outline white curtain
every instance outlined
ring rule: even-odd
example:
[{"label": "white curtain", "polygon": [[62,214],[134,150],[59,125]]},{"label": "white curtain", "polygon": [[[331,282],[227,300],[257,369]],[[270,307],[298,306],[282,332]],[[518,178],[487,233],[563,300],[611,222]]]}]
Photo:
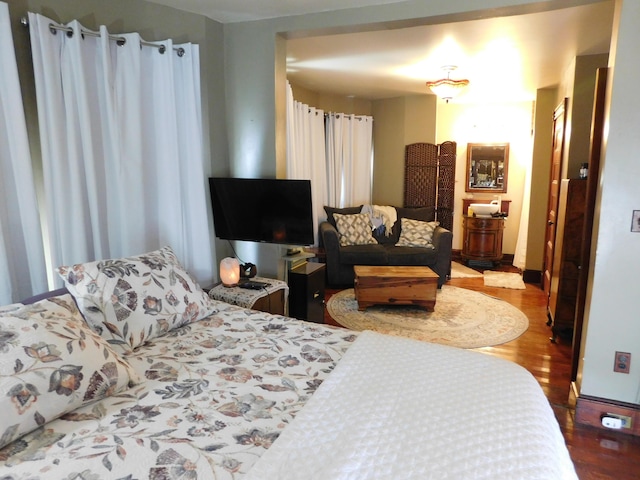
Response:
[{"label": "white curtain", "polygon": [[327,203],[327,195],[325,157],[324,112],[294,100],[291,87],[288,83],[287,88],[287,177],[291,179],[307,179],[311,180],[313,210],[314,214],[314,235],[315,245],[318,245],[318,221],[325,216],[324,207]]},{"label": "white curtain", "polygon": [[369,116],[361,116],[332,113],[325,118],[326,140],[328,199],[329,205],[336,207],[344,207],[371,203],[372,167],[372,161],[373,151],[372,146],[373,118]]},{"label": "white curtain", "polygon": [[42,240],[28,139],[16,62],[8,8],[6,3],[0,1],[0,305],[16,302],[30,296],[47,290],[46,274]]},{"label": "white curtain", "polygon": [[530,214],[531,179],[531,172],[532,168],[530,164],[526,169],[523,195],[522,200],[522,206],[518,234],[513,262],[514,266],[523,270],[526,268],[526,256],[528,244],[528,221]]},{"label": "white curtain", "polygon": [[[169,244],[186,268],[200,281],[213,279],[214,262],[208,224],[206,186],[203,165],[202,132],[198,45],[173,45],[171,40],[146,44],[136,32],[112,37],[103,25],[98,32],[90,32],[75,20],[66,25],[69,32],[58,30],[53,34],[48,25],[56,23],[45,17],[30,12],[29,18],[41,140],[47,212],[47,227],[51,266],[139,254]],[[178,56],[176,48],[181,48],[185,54]]]}]

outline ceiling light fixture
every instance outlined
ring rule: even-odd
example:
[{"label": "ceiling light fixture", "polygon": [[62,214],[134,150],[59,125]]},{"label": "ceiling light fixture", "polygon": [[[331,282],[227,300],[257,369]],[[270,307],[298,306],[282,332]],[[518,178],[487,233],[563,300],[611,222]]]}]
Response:
[{"label": "ceiling light fixture", "polygon": [[458,67],[451,65],[447,65],[442,67],[443,70],[447,72],[447,78],[425,83],[431,89],[433,93],[447,102],[457,96],[465,87],[469,85],[469,80],[465,79],[457,80],[450,79],[450,73]]}]

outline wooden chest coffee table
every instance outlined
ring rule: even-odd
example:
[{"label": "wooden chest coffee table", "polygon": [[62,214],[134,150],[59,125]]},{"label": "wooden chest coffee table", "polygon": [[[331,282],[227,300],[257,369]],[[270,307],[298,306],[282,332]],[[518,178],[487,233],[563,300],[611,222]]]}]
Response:
[{"label": "wooden chest coffee table", "polygon": [[423,307],[429,311],[433,311],[436,300],[437,285],[439,276],[428,267],[412,266],[354,266],[355,277],[354,284],[355,295],[358,302],[358,309],[363,310],[370,306],[378,304],[393,305],[414,305]]}]

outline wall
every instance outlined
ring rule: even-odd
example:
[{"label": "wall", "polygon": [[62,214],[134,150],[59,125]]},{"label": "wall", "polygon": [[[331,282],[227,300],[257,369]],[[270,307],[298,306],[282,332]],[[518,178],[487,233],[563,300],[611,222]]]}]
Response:
[{"label": "wall", "polygon": [[[285,111],[275,98],[284,98],[279,92],[285,86],[275,82],[286,75],[286,49],[276,47],[280,37],[309,34],[316,36],[360,29],[372,30],[390,28],[399,28],[428,23],[441,23],[482,18],[495,8],[504,8],[500,13],[506,15],[530,12],[530,8],[542,9],[563,6],[564,0],[552,0],[542,5],[534,0],[485,0],[481,11],[474,0],[452,0],[435,4],[421,0],[409,0],[398,3],[368,7],[343,9],[338,12],[327,12],[224,25],[225,51],[226,121],[229,137],[229,157],[232,175],[275,177],[282,168],[282,150],[277,148],[276,141],[282,138],[286,122],[280,112]],[[272,245],[250,245],[242,244],[237,246],[240,257],[259,266],[261,275],[276,275],[281,269],[281,249]]]},{"label": "wall", "polygon": [[336,95],[313,91],[298,85],[291,83],[292,90],[294,98],[297,101],[316,108],[321,109],[325,112],[330,112],[361,115],[372,115],[372,103],[370,100],[357,98],[350,96],[346,96]]},{"label": "wall", "polygon": [[374,171],[373,200],[375,204],[402,205],[404,192],[404,153],[406,145],[417,142],[440,143],[451,140],[457,142],[456,185],[453,249],[462,249],[462,198],[475,198],[481,202],[493,200],[493,195],[465,193],[466,175],[466,143],[510,142],[508,190],[501,198],[511,200],[510,215],[506,222],[503,249],[505,253],[514,254],[518,232],[526,169],[530,167],[531,149],[531,103],[508,105],[470,105],[442,102],[432,95],[401,97],[374,101],[374,148],[375,152]]},{"label": "wall", "polygon": [[[472,198],[479,203],[486,203],[500,196],[504,200],[511,200],[509,215],[506,221],[503,242],[503,254],[515,254],[525,187],[526,171],[531,168],[532,134],[532,102],[494,104],[463,104],[447,103],[440,101],[438,105],[437,128],[437,143],[452,139],[457,142],[456,184],[455,189],[455,209],[453,249],[462,249],[462,198]],[[466,179],[467,143],[509,143],[509,157],[507,187],[507,192],[502,194],[469,193],[465,191]]]},{"label": "wall", "polygon": [[[115,32],[140,31],[145,39],[152,40],[171,37],[179,41],[190,40],[201,44],[202,84],[206,99],[202,113],[208,119],[211,162],[206,168],[210,171],[257,175],[274,175],[276,171],[276,129],[283,129],[282,121],[276,118],[276,80],[283,77],[283,61],[276,61],[276,38],[280,32],[360,27],[372,29],[374,24],[392,21],[397,26],[426,21],[443,23],[478,18],[499,7],[504,15],[523,13],[526,8],[562,7],[567,2],[552,0],[544,3],[534,0],[485,0],[480,11],[475,0],[451,0],[434,4],[420,0],[412,0],[396,4],[285,18],[220,26],[212,20],[138,0],[83,0],[8,0],[14,27],[13,32],[30,136],[36,139],[34,94],[29,53],[28,33],[18,25],[19,18],[29,10],[42,13],[61,21],[78,18],[90,28],[104,22]],[[636,133],[640,120],[640,97],[636,93],[640,78],[640,64],[637,60],[637,46],[640,42],[640,2],[616,0],[616,22],[609,64],[608,119],[597,200],[593,247],[585,317],[584,346],[579,375],[581,393],[640,404],[640,330],[636,302],[639,280],[633,272],[640,269],[640,234],[630,232],[631,211],[640,209],[637,193],[637,180],[640,176],[640,165],[634,153],[640,151],[640,136]],[[631,374],[612,373],[613,356],[616,349],[632,353]],[[224,34],[224,67],[220,54],[221,27]],[[225,74],[223,85],[219,76],[223,70]],[[227,138],[227,144],[212,141]],[[227,99],[225,106],[217,102],[223,98]],[[229,165],[225,145],[229,146]],[[272,254],[274,250],[266,249],[263,253]]]},{"label": "wall", "polygon": [[404,164],[405,146],[414,143],[424,142],[429,143],[435,143],[436,96],[424,94],[373,101],[374,131],[374,146],[373,203],[379,205],[386,205],[403,206],[404,198]]},{"label": "wall", "polygon": [[608,54],[590,55],[576,57],[566,68],[560,86],[558,90],[559,94],[556,100],[556,106],[563,102],[564,97],[568,98],[568,108],[565,116],[568,128],[565,133],[565,147],[563,157],[562,178],[578,178],[581,163],[588,162],[591,130],[591,122],[593,110],[593,98],[595,86],[595,73],[598,68],[607,66]]},{"label": "wall", "polygon": [[[640,175],[640,164],[631,152],[640,151],[640,138],[636,131],[640,121],[640,96],[635,94],[640,80],[640,64],[636,60],[636,46],[640,41],[640,3],[616,0],[617,17],[622,19],[613,39],[621,44],[610,60],[612,68],[611,113],[608,132],[609,139],[603,160],[601,183],[602,187],[597,200],[597,221],[595,229],[594,258],[587,301],[587,331],[581,373],[585,393],[615,400],[638,402],[640,368],[635,367],[637,360],[632,361],[631,375],[612,373],[613,354],[616,349],[632,352],[634,359],[640,358],[640,324],[637,320],[635,300],[639,282],[632,273],[621,282],[621,275],[640,269],[640,255],[629,255],[640,248],[640,235],[629,232],[631,210],[640,208],[637,198],[636,180]],[[227,97],[227,120],[232,133],[231,144],[256,131],[255,120],[245,113],[250,109],[266,108],[267,112],[261,116],[268,125],[271,139],[275,138],[275,93],[274,60],[253,63],[253,52],[274,41],[275,34],[285,32],[331,32],[337,29],[374,28],[385,28],[384,22],[394,22],[395,27],[420,22],[441,22],[478,18],[489,13],[491,9],[504,7],[500,12],[505,15],[522,13],[526,7],[545,8],[566,6],[566,2],[555,0],[544,2],[520,0],[485,0],[480,11],[475,0],[453,0],[435,3],[413,0],[396,4],[253,22],[225,25],[226,84],[228,88],[236,82],[251,90],[251,96],[231,95]],[[271,140],[264,147],[264,169],[275,172],[275,142]],[[238,149],[230,153],[233,166],[243,164]]]},{"label": "wall", "polygon": [[[450,140],[457,142],[455,213],[453,249],[462,249],[462,198],[476,198],[481,202],[493,200],[492,194],[465,193],[466,177],[466,143],[509,142],[510,146],[509,174],[506,194],[501,195],[504,200],[511,200],[510,215],[506,222],[503,249],[504,253],[513,254],[516,248],[523,197],[526,170],[531,167],[531,104],[527,102],[521,104],[503,105],[471,105],[441,102],[432,94],[398,97],[373,101],[374,137],[373,204],[402,206],[404,198],[404,154],[406,145],[419,142],[440,143]],[[317,108],[323,108],[322,95],[300,87],[294,87],[294,98]],[[340,105],[346,109],[350,105]]]},{"label": "wall", "polygon": [[[531,192],[526,241],[526,256],[525,269],[541,272],[543,263],[550,161],[553,110],[561,97],[559,91],[570,98],[572,124],[570,129],[564,170],[577,176],[580,164],[588,153],[596,69],[606,62],[607,55],[579,56],[571,61],[564,73],[561,89],[547,89],[540,91],[536,102],[507,105],[472,105],[442,102],[430,94],[401,97],[373,101],[374,131],[374,162],[373,203],[378,204],[402,205],[404,184],[404,146],[416,142],[440,143],[450,139],[458,143],[458,155],[456,177],[455,215],[453,249],[462,249],[462,198],[475,198],[481,202],[493,200],[493,194],[466,193],[466,143],[509,142],[510,148],[508,191],[500,197],[511,201],[510,215],[505,224],[503,253],[515,254],[521,218],[527,170],[530,170]],[[306,90],[294,90],[314,106],[320,107],[322,95]]]},{"label": "wall", "polygon": [[[98,0],[8,0],[17,60],[29,137],[36,175],[40,175],[41,167],[39,137],[32,62],[31,62],[29,30],[20,25],[20,18],[32,12],[41,14],[63,24],[77,18],[87,29],[97,30],[103,23],[111,33],[139,32],[144,39],[150,41],[171,38],[177,43],[193,42],[200,45],[204,155],[203,162],[205,175],[229,173],[225,123],[217,120],[224,117],[224,79],[221,74],[224,58],[222,49],[223,39],[222,25],[204,17],[143,1],[113,0],[107,2]],[[208,220],[213,233],[212,216]],[[213,279],[200,279],[207,282]]]},{"label": "wall", "polygon": [[[274,61],[276,36],[311,35],[330,34],[346,30],[364,29],[371,30],[387,28],[387,22],[393,22],[393,28],[431,22],[440,23],[481,18],[494,8],[504,7],[503,15],[528,12],[533,4],[540,9],[540,3],[534,0],[486,0],[483,4],[484,10],[478,10],[475,0],[452,0],[435,4],[421,0],[410,0],[388,5],[347,9],[337,12],[328,12],[229,24],[224,24],[225,44],[225,76],[227,107],[227,127],[229,131],[229,152],[232,169],[256,175],[275,175],[277,162],[275,145],[276,127],[284,128],[284,124],[276,116],[275,93],[276,89],[275,80],[282,74],[275,69],[284,67],[281,61]],[[545,7],[561,6],[563,0],[554,0],[546,3]]]},{"label": "wall", "polygon": [[372,110],[372,102],[368,100],[351,97],[338,96],[320,93],[318,96],[318,106],[326,112],[341,113],[359,115],[364,115],[371,116]]},{"label": "wall", "polygon": [[607,67],[608,54],[580,56],[575,59],[575,67],[573,83],[573,89],[571,93],[571,129],[567,168],[562,170],[566,173],[566,178],[579,178],[580,163],[589,162],[589,151],[591,132],[591,123],[593,111],[593,103],[596,77],[595,73],[599,67]]},{"label": "wall", "polygon": [[544,242],[547,225],[547,211],[549,188],[551,156],[553,141],[553,112],[557,105],[558,89],[538,89],[536,97],[534,116],[534,140],[532,156],[531,183],[531,189],[527,243],[527,252],[525,266],[525,271],[542,273],[544,262]]},{"label": "wall", "polygon": [[597,69],[606,65],[608,54],[596,55],[578,56],[572,60],[564,71],[562,80],[558,88],[538,90],[534,111],[534,140],[531,179],[532,185],[530,203],[529,229],[527,239],[527,250],[525,270],[535,271],[539,272],[543,270],[544,260],[544,237],[546,229],[550,167],[550,154],[552,147],[553,111],[566,97],[568,98],[567,127],[562,172],[562,178],[578,178],[580,164],[588,161],[596,73]]},{"label": "wall", "polygon": [[[201,16],[140,0],[113,0],[106,2],[99,0],[84,0],[80,2],[73,0],[5,0],[9,5],[18,65],[23,92],[26,113],[34,123],[37,119],[35,101],[35,91],[30,53],[28,29],[21,26],[18,20],[30,11],[44,15],[60,23],[66,23],[73,19],[78,19],[88,29],[97,29],[99,25],[105,24],[111,33],[138,31],[145,40],[151,41],[171,38],[177,43],[191,42],[200,44],[201,62],[201,80],[203,88],[203,113],[205,128],[205,150],[209,152],[219,161],[210,162],[207,157],[205,172],[220,168],[221,163],[226,163],[226,145],[221,139],[226,137],[223,123],[210,121],[210,117],[218,117],[224,114],[221,101],[224,97],[224,87],[223,78],[219,73],[223,67],[223,52],[218,48],[207,48],[211,46],[221,46],[223,42],[223,32],[221,24]],[[30,134],[31,138],[38,138]]]},{"label": "wall", "polygon": [[[462,249],[462,199],[476,197],[480,202],[493,200],[492,194],[466,193],[466,143],[471,143],[510,142],[509,176],[506,194],[501,195],[504,200],[511,200],[510,215],[506,222],[503,251],[514,255],[519,231],[526,171],[531,168],[530,153],[532,146],[531,104],[527,102],[513,105],[471,105],[441,102],[432,94],[398,97],[373,101],[374,141],[373,204],[403,206],[404,192],[404,158],[405,146],[416,142],[439,143],[449,140],[458,142],[458,153],[456,175],[455,215],[453,249]],[[295,99],[318,108],[325,108],[327,96],[292,84]],[[346,110],[353,106],[353,99],[346,99],[349,101],[338,105]],[[548,162],[546,163],[547,172],[542,188],[548,187]],[[344,97],[332,98],[334,104]],[[536,243],[542,245],[543,241],[539,239]],[[540,204],[533,204],[540,210]]]},{"label": "wall", "polygon": [[[594,224],[594,240],[591,255],[591,274],[589,278],[583,337],[583,354],[579,367],[579,387],[582,394],[640,404],[640,322],[638,314],[637,299],[640,281],[635,272],[640,270],[640,233],[632,233],[630,229],[633,210],[640,210],[637,181],[640,176],[640,164],[635,153],[640,151],[640,136],[637,129],[640,124],[640,98],[637,94],[637,86],[640,82],[640,65],[636,46],[640,43],[640,2],[616,0],[613,41],[609,59],[609,79],[607,93],[607,122],[603,152],[601,156],[600,185],[597,196]],[[632,356],[630,374],[613,373],[614,351],[630,352]]]}]

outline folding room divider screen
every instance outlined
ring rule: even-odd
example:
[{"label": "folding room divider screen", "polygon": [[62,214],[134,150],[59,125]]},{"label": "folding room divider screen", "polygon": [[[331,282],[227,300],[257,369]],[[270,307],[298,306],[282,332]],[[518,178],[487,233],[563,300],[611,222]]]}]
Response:
[{"label": "folding room divider screen", "polygon": [[416,143],[405,146],[405,172],[404,207],[425,207],[433,210],[431,218],[440,222],[441,226],[449,230],[453,230],[453,219],[455,184],[455,170],[457,143],[448,141],[438,145],[427,143]]}]

